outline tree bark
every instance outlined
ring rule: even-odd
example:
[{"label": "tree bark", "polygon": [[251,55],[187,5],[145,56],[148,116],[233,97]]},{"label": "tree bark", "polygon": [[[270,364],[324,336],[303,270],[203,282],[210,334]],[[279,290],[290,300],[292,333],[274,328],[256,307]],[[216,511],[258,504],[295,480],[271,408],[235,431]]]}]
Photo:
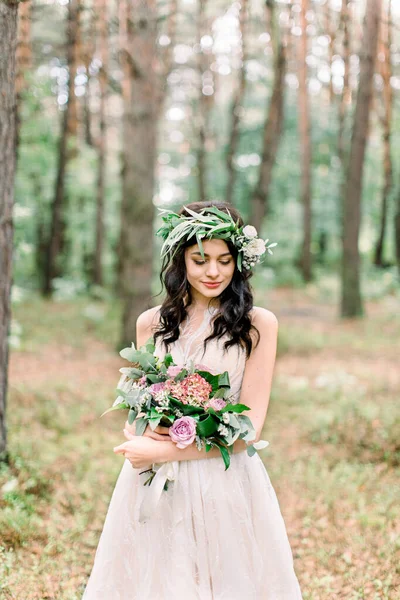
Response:
[{"label": "tree bark", "polygon": [[[209,70],[209,60],[205,50],[200,45],[198,61],[199,81],[198,121],[198,145],[197,158],[198,180],[198,197],[199,201],[203,201],[207,200],[207,164],[206,157],[207,135],[208,121],[210,101],[210,97],[204,93],[204,85],[206,82],[205,78],[212,73]],[[200,44],[203,35],[207,34],[207,21],[206,16],[207,4],[207,0],[198,0],[198,44]]]},{"label": "tree bark", "polygon": [[379,233],[375,248],[374,264],[379,267],[384,267],[384,244],[387,225],[388,202],[389,196],[392,186],[392,177],[391,140],[393,98],[391,82],[392,73],[391,54],[392,35],[391,34],[391,1],[389,1],[388,12],[383,8],[380,31],[379,48],[378,56],[383,58],[379,62],[379,69],[383,82],[383,109],[380,117],[383,133],[383,148],[384,156],[383,160],[384,176],[384,182],[382,192],[380,222]]},{"label": "tree bark", "polygon": [[95,4],[95,9],[97,16],[97,28],[98,54],[101,61],[101,67],[99,73],[100,102],[99,103],[99,135],[97,141],[97,150],[98,160],[97,164],[96,222],[95,251],[93,280],[96,285],[103,285],[103,274],[102,261],[104,245],[104,210],[106,167],[106,104],[108,84],[108,30],[107,7],[107,0],[98,0]]},{"label": "tree bark", "polygon": [[242,0],[239,16],[241,39],[241,45],[242,61],[237,88],[234,95],[231,110],[231,127],[226,160],[228,175],[226,194],[226,202],[232,203],[234,187],[236,178],[236,172],[234,164],[234,159],[236,154],[239,141],[239,136],[240,116],[239,111],[242,106],[246,88],[246,74],[245,67],[247,58],[246,53],[246,33],[249,17],[248,4],[248,0]]},{"label": "tree bark", "polygon": [[13,222],[14,182],[16,159],[16,96],[15,91],[17,28],[18,2],[1,0],[0,6],[0,159],[0,271],[1,275],[0,288],[0,460],[7,460],[6,406],[8,383],[8,357],[9,353],[8,338],[11,319],[11,295],[12,273],[13,237]]},{"label": "tree bark", "polygon": [[67,63],[69,72],[68,91],[68,99],[62,117],[62,123],[58,151],[58,162],[54,197],[51,210],[51,224],[46,253],[46,264],[43,293],[48,296],[52,294],[52,282],[55,277],[62,274],[60,260],[65,241],[65,222],[66,204],[65,179],[67,163],[72,154],[69,145],[69,141],[72,132],[76,131],[76,101],[74,91],[74,83],[77,65],[76,56],[77,34],[80,6],[80,0],[70,0],[68,7],[67,36]]},{"label": "tree bark", "polygon": [[124,44],[122,51],[124,73],[123,88],[124,113],[123,118],[123,159],[122,182],[120,266],[120,288],[124,305],[123,314],[121,344],[129,343],[136,338],[136,320],[140,313],[147,308],[151,293],[153,220],[154,216],[153,195],[154,191],[157,131],[157,80],[154,66],[156,54],[157,21],[156,0],[133,0],[129,5],[120,6],[120,18],[126,16],[125,22],[121,23],[123,31],[120,39]]},{"label": "tree bark", "polygon": [[349,25],[350,21],[350,0],[343,0],[342,5],[340,19],[340,27],[343,31],[343,40],[342,44],[343,48],[342,53],[342,57],[344,65],[343,86],[343,90],[341,95],[339,107],[339,121],[338,144],[338,155],[343,169],[345,162],[345,148],[344,137],[345,123],[347,108],[351,103],[351,93],[349,84],[350,62],[350,29]]},{"label": "tree bark", "polygon": [[20,118],[20,105],[22,100],[22,96],[27,85],[26,78],[26,74],[32,65],[31,27],[31,11],[32,5],[31,0],[27,0],[23,2],[20,2],[18,18],[18,38],[16,54],[16,61],[17,67],[16,80],[15,85],[17,102],[16,125],[17,131],[16,136],[18,148],[19,142]]},{"label": "tree bark", "polygon": [[274,53],[274,80],[272,93],[268,111],[263,128],[263,141],[261,161],[257,182],[251,198],[250,223],[261,229],[264,218],[269,213],[269,191],[272,179],[272,174],[275,163],[283,128],[284,116],[284,97],[285,87],[284,83],[287,65],[287,56],[286,41],[280,31],[276,21],[275,6],[271,1],[268,5],[271,36]]},{"label": "tree bark", "polygon": [[358,245],[361,215],[362,178],[369,121],[373,79],[381,8],[381,0],[367,0],[365,19],[363,29],[362,52],[360,59],[360,75],[354,119],[349,160],[344,192],[343,239],[342,274],[341,313],[342,317],[350,317],[361,316],[363,312],[360,284],[360,258]]},{"label": "tree bark", "polygon": [[300,267],[304,281],[310,281],[312,277],[311,239],[312,223],[312,196],[311,165],[312,161],[311,138],[311,130],[309,100],[307,86],[307,65],[306,61],[307,53],[307,25],[306,14],[309,9],[309,0],[301,0],[300,24],[302,32],[299,41],[299,66],[298,70],[299,88],[299,94],[298,98],[299,106],[299,123],[301,167],[301,202],[303,209],[303,238],[300,261]]}]

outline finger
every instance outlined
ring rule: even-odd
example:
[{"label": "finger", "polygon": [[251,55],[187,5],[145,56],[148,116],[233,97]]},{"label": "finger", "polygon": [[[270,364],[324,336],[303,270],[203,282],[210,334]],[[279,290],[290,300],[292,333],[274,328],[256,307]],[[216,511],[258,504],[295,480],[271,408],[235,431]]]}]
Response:
[{"label": "finger", "polygon": [[121,445],[114,447],[113,450],[116,454],[124,454],[127,450],[125,446],[125,444],[121,444]]},{"label": "finger", "polygon": [[145,436],[157,441],[165,441],[167,438],[167,441],[171,439],[169,435],[167,436],[158,434],[154,432],[150,431],[144,433]]},{"label": "finger", "polygon": [[123,431],[124,434],[127,439],[130,440],[134,439],[135,437],[131,432],[124,428]]}]

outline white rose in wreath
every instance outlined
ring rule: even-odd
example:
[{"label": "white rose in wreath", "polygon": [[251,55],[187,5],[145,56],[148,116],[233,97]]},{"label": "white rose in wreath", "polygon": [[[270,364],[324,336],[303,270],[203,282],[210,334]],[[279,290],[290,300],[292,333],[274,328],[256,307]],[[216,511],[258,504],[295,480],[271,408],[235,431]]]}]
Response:
[{"label": "white rose in wreath", "polygon": [[243,234],[248,238],[253,238],[257,237],[257,232],[256,228],[250,225],[246,225],[243,229]]},{"label": "white rose in wreath", "polygon": [[256,257],[260,256],[265,253],[266,250],[265,243],[262,239],[256,238],[258,239],[252,239],[245,248],[245,253],[247,257]]}]

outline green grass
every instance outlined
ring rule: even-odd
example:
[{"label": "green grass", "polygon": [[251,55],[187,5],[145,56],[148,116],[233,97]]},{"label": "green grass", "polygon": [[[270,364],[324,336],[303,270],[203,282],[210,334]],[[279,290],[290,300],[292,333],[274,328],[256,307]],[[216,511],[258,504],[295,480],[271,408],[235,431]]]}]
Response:
[{"label": "green grass", "polygon": [[[263,438],[271,444],[262,454],[284,515],[305,600],[393,600],[400,595],[400,543],[398,534],[400,485],[399,451],[400,428],[398,360],[395,350],[400,331],[399,310],[387,310],[387,297],[369,306],[370,318],[352,323],[340,323],[313,292],[305,289],[297,299],[298,305],[314,309],[314,317],[290,311],[291,291],[286,297],[288,312],[282,311],[282,297],[270,292],[266,305],[277,314],[280,322],[279,356]],[[10,462],[0,467],[0,598],[24,600],[79,600],[91,568],[107,507],[122,461],[117,460],[111,448],[122,440],[123,416],[114,414],[98,417],[112,401],[121,363],[115,349],[118,338],[119,308],[106,303],[83,298],[69,302],[50,303],[36,298],[15,307],[14,317],[20,324],[20,349],[12,351],[8,419]]]}]

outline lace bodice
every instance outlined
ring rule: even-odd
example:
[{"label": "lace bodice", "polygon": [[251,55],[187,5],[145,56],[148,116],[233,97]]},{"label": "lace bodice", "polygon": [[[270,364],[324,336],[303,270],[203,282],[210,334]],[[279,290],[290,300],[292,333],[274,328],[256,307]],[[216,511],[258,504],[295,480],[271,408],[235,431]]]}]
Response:
[{"label": "lace bodice", "polygon": [[[228,350],[224,350],[224,343],[228,338],[227,334],[219,340],[213,339],[208,342],[205,353],[203,351],[203,340],[212,332],[212,320],[218,309],[214,308],[204,310],[204,315],[200,325],[194,324],[191,318],[182,323],[180,329],[180,337],[168,348],[174,360],[177,365],[187,365],[192,361],[196,364],[200,364],[217,374],[228,370],[233,400],[238,402],[245,366],[245,350],[239,345],[231,346]],[[155,352],[161,359],[166,353],[165,347],[160,338],[157,338]]]}]

